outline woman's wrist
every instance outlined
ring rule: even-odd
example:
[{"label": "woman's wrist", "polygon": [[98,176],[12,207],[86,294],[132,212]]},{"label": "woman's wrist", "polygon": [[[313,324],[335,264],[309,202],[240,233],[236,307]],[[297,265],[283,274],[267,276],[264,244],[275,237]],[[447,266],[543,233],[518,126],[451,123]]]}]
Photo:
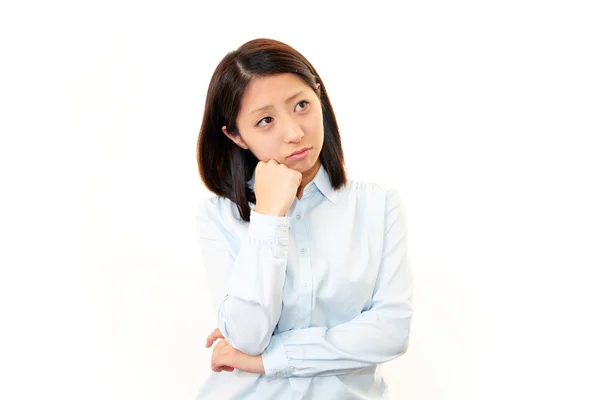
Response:
[{"label": "woman's wrist", "polygon": [[273,208],[265,208],[258,205],[254,208],[255,213],[256,212],[266,215],[278,216],[282,217],[285,216],[285,212],[280,211],[282,210],[277,210]]},{"label": "woman's wrist", "polygon": [[252,356],[246,354],[238,351],[237,356],[232,366],[237,369],[246,372],[260,374],[265,374],[264,367],[262,355]]}]

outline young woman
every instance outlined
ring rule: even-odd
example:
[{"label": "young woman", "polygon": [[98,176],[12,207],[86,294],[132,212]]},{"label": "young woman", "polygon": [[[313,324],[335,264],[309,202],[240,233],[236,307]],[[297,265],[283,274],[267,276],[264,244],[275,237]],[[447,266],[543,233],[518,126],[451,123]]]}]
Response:
[{"label": "young woman", "polygon": [[218,327],[207,337],[206,346],[213,346],[212,371],[196,399],[352,399],[383,398],[389,396],[379,365],[406,353],[413,310],[411,302],[413,286],[407,254],[406,219],[402,201],[394,189],[371,183],[347,179],[338,124],[324,84],[316,70],[299,52],[282,42],[266,39],[256,39],[227,54],[217,67],[209,85],[197,150],[199,172],[204,183],[216,195],[200,203],[197,218],[198,234],[208,281],[214,302]]}]

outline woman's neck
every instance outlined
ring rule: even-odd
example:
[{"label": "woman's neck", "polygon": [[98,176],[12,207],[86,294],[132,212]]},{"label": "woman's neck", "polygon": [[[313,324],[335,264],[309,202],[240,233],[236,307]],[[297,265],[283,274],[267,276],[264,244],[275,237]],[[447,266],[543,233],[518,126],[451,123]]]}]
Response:
[{"label": "woman's neck", "polygon": [[314,178],[318,172],[321,166],[321,164],[320,160],[317,160],[317,161],[309,170],[304,172],[303,175],[301,183],[297,191],[296,196],[299,199],[301,199],[303,192],[303,191],[307,184],[311,182]]}]

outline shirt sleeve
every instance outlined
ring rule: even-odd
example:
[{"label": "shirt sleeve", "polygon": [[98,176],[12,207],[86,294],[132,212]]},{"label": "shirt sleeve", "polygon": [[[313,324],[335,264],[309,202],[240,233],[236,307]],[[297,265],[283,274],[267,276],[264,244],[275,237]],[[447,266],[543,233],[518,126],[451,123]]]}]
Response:
[{"label": "shirt sleeve", "polygon": [[282,378],[339,375],[358,369],[389,361],[405,353],[408,347],[410,326],[413,312],[412,301],[413,281],[407,254],[407,234],[406,221],[403,203],[395,191],[391,190],[388,194],[386,206],[383,254],[372,299],[369,308],[350,321],[329,328],[316,327],[287,331],[273,336],[268,347],[262,355],[267,380]]},{"label": "shirt sleeve", "polygon": [[207,278],[214,304],[217,308],[217,325],[224,337],[231,346],[249,355],[257,355],[262,353],[268,345],[281,314],[283,290],[285,279],[288,254],[290,218],[260,214],[252,210],[247,235],[239,245],[239,251],[235,252],[237,246],[233,245],[232,234],[225,229],[221,220],[218,198],[214,197],[201,203],[197,216],[197,233]]}]

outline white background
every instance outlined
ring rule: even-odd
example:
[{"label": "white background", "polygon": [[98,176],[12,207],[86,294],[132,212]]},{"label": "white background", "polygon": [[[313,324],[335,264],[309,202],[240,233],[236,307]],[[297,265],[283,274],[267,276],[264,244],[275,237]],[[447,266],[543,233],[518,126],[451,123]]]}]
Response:
[{"label": "white background", "polygon": [[408,353],[385,366],[393,399],[420,399],[597,398],[598,322],[599,214],[600,16],[591,1],[428,1],[395,3],[289,2],[38,2],[4,2],[0,8],[0,218],[0,399],[193,399],[209,369],[210,351],[203,348],[205,337],[215,326],[194,229],[196,204],[210,194],[201,186],[194,154],[208,82],[220,58],[246,41],[259,37],[275,38],[294,46],[313,63],[326,85],[339,122],[350,176],[393,184],[404,199],[409,220],[409,243],[416,285],[413,327]]}]

